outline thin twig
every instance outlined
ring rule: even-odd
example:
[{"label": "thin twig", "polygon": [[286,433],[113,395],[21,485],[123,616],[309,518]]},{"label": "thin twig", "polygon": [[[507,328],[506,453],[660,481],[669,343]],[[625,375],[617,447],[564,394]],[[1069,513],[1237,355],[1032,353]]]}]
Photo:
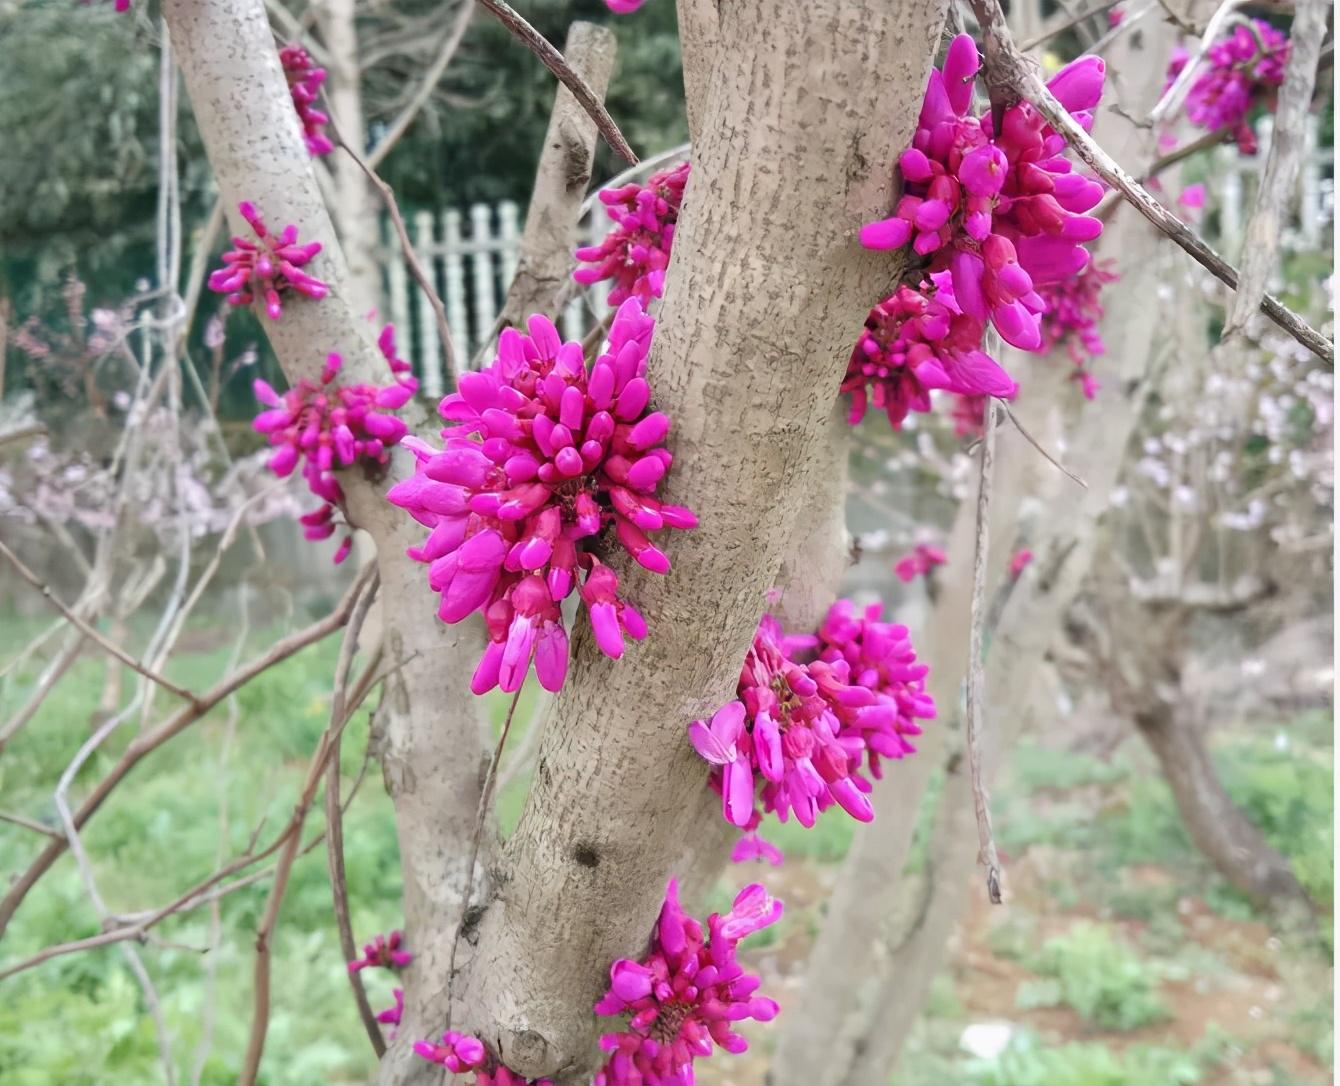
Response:
[{"label": "thin twig", "polygon": [[1104,0],[1104,2],[1095,7],[1079,13],[1075,15],[1049,30],[1020,44],[1020,51],[1028,52],[1062,33],[1083,23],[1094,16],[1102,14],[1124,0]]},{"label": "thin twig", "polygon": [[[231,874],[261,861],[278,851],[286,839],[286,832],[282,832],[264,849],[256,853],[254,838],[243,855],[192,887],[165,906],[139,914],[108,918],[123,925],[80,940],[49,946],[32,956],[0,970],[0,981],[56,958],[127,940],[147,942],[149,930],[170,917],[191,911],[203,905],[210,904],[273,875],[277,865],[269,865],[224,885],[217,885]],[[365,777],[367,762],[366,758],[341,809],[346,812],[356,796]],[[323,827],[304,845],[298,856],[303,858],[324,841],[326,832]],[[375,680],[368,689],[377,686]]]},{"label": "thin twig", "polygon": [[380,194],[386,206],[412,276],[423,291],[434,313],[439,337],[443,351],[446,376],[454,389],[458,376],[456,358],[452,337],[443,302],[419,259],[411,242],[393,190],[342,137],[332,119],[327,127],[339,145],[357,164]]},{"label": "thin twig", "polygon": [[1224,0],[1209,21],[1195,49],[1176,78],[1163,94],[1149,114],[1149,120],[1156,123],[1165,119],[1177,109],[1190,85],[1202,60],[1226,21],[1245,0]]},{"label": "thin twig", "polygon": [[437,47],[432,64],[425,70],[419,86],[414,95],[389,126],[385,134],[368,155],[368,167],[375,170],[403,136],[431,97],[455,55],[467,30],[475,10],[473,0],[463,0],[454,21],[444,32]]},{"label": "thin twig", "polygon": [[[184,707],[155,728],[140,734],[133,739],[111,769],[93,788],[73,815],[74,826],[81,829],[131,770],[143,759],[206,714],[212,707],[273,666],[345,625],[355,602],[372,571],[370,566],[355,581],[332,613],[303,629],[276,642],[266,653],[226,677],[202,695],[197,703]],[[68,841],[61,839],[52,842],[12,884],[0,904],[0,936],[27,894],[41,877],[67,849]]]},{"label": "thin twig", "polygon": [[14,567],[21,577],[40,592],[54,608],[60,612],[68,621],[107,652],[142,676],[195,706],[199,705],[198,696],[144,665],[113,643],[64,604],[45,583],[14,554],[4,543],[0,541],[0,552]]},{"label": "thin twig", "polygon": [[1081,487],[1087,490],[1088,486],[1084,479],[1066,467],[1034,438],[1017,417],[1010,406],[1005,400],[1000,402],[1010,420],[1018,431],[1033,448],[1037,451],[1050,463],[1065,475]]},{"label": "thin twig", "polygon": [[451,992],[454,984],[457,953],[463,930],[469,917],[475,882],[475,870],[479,855],[485,822],[488,814],[500,762],[520,697],[522,688],[518,687],[512,698],[498,741],[488,768],[477,811],[467,872],[467,880],[460,907],[460,914],[454,934],[448,966],[447,987],[448,1026],[450,1026],[451,1006]]},{"label": "thin twig", "polygon": [[360,629],[375,596],[378,583],[374,564],[369,564],[370,577],[360,579],[365,585],[346,628],[336,668],[329,723],[312,757],[304,784],[285,833],[285,844],[277,862],[275,874],[255,939],[253,1010],[251,1029],[238,1086],[255,1086],[270,1018],[270,943],[300,844],[302,827],[339,736],[372,684],[368,681],[376,672],[366,669],[346,708],[346,687]]},{"label": "thin twig", "polygon": [[[986,39],[987,84],[1001,93],[1009,92],[1014,100],[1022,98],[1033,104],[1056,132],[1062,136],[1086,165],[1117,190],[1148,220],[1230,288],[1238,289],[1238,272],[1177,217],[1151,195],[1098,145],[1057,101],[1013,44],[998,0],[970,0]],[[1260,309],[1290,335],[1333,368],[1334,344],[1272,295],[1265,294]]]},{"label": "thin twig", "polygon": [[[343,843],[343,827],[340,800],[340,739],[338,735],[332,740],[332,751],[326,774],[325,800],[327,859],[332,891],[334,912],[344,961],[349,962],[358,957],[350,916]],[[360,971],[346,971],[352,988],[355,1002],[366,1033],[378,1058],[385,1054],[386,1047],[382,1032],[369,1002]],[[375,672],[382,654],[380,642],[365,665],[365,670]],[[343,698],[342,691],[335,696]]]},{"label": "thin twig", "polygon": [[41,823],[16,814],[0,811],[0,821],[20,826],[46,836],[62,840],[63,835],[58,831]]},{"label": "thin twig", "polygon": [[968,680],[966,696],[966,729],[972,788],[979,840],[978,863],[986,867],[988,896],[992,904],[1001,904],[1000,865],[993,835],[988,794],[982,779],[981,743],[983,724],[984,677],[982,663],[983,628],[986,616],[985,597],[986,571],[989,547],[989,526],[997,419],[994,400],[987,401],[976,511],[976,537],[974,557]]},{"label": "thin twig", "polygon": [[561,53],[517,12],[502,0],[478,0],[492,14],[546,66],[569,90],[595,122],[599,130],[611,147],[631,164],[637,164],[638,159],[600,100],[582,78],[572,70]]}]

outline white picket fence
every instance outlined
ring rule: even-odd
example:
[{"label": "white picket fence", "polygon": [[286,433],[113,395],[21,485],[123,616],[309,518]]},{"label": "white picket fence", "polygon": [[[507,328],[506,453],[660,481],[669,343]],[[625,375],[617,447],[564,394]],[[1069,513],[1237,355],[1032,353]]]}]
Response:
[{"label": "white picket fence", "polygon": [[[438,213],[424,210],[412,215],[408,224],[415,250],[441,296],[457,353],[467,362],[492,332],[518,261],[522,217],[517,203],[505,200],[495,205],[473,204],[466,213],[454,208]],[[424,394],[435,399],[444,394],[442,356],[434,315],[402,259],[389,223],[383,223],[384,277],[391,317],[396,326],[422,381]],[[578,293],[567,307],[559,323],[565,339],[579,339],[608,313],[608,283],[599,283]],[[585,217],[579,228],[582,244],[598,241],[612,225],[599,204]]]},{"label": "white picket fence", "polygon": [[[475,204],[467,210],[419,211],[410,218],[411,238],[443,301],[458,354],[468,361],[492,330],[517,263],[521,230],[521,211],[516,203],[507,200],[496,205]],[[1211,243],[1232,262],[1241,254],[1242,236],[1268,152],[1273,124],[1268,116],[1258,126],[1259,153],[1251,159],[1240,155],[1232,144],[1217,149],[1210,177],[1206,217],[1202,229]],[[392,316],[429,397],[439,398],[444,392],[442,357],[433,314],[400,257],[395,238],[384,224],[384,278]],[[1334,217],[1334,187],[1330,149],[1319,147],[1317,118],[1309,117],[1305,136],[1307,151],[1300,174],[1298,201],[1282,234],[1281,245],[1291,251],[1330,249],[1327,232]],[[579,338],[607,313],[608,283],[601,283],[580,291],[561,317],[561,330],[566,338]],[[579,226],[583,244],[599,240],[612,225],[598,203]]]}]

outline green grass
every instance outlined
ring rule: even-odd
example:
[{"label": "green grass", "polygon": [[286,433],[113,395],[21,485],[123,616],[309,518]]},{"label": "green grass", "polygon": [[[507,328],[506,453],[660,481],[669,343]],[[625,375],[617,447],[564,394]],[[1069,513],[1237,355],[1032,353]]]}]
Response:
[{"label": "green grass", "polygon": [[[292,807],[313,745],[326,724],[337,639],[331,638],[266,673],[239,692],[232,753],[225,762],[226,707],[219,707],[139,765],[89,825],[84,836],[103,896],[114,912],[162,905],[217,868],[221,806],[227,804],[225,860],[242,853],[260,823],[262,843],[277,833]],[[0,1018],[0,1081],[18,1086],[160,1082],[157,1039],[141,993],[117,946],[52,960],[7,982]],[[364,1082],[373,1062],[353,1009],[331,912],[323,846],[295,863],[274,945],[272,1021],[262,1082],[292,1086]],[[210,912],[204,908],[160,926],[156,941],[138,949],[158,988],[180,1078],[188,1081],[203,1031],[207,967],[214,968],[219,1005],[203,1082],[220,1086],[235,1081],[249,1023],[253,934],[269,887],[265,881],[222,899],[220,948],[208,954]],[[101,659],[82,658],[0,760],[0,789],[7,809],[53,822],[51,794],[58,772],[88,735],[106,671]],[[392,812],[374,766],[346,815],[346,860],[353,926],[359,937],[400,925],[401,876]],[[97,920],[68,855],[37,885],[17,914],[5,939],[5,961],[97,931]],[[38,850],[41,839],[24,828],[0,823],[0,870],[20,871]],[[198,687],[223,673],[229,651],[184,655],[171,672]],[[359,770],[367,743],[369,712],[351,722],[340,756],[346,782]],[[88,763],[73,792],[102,773],[138,729],[131,720]],[[369,977],[374,1005],[390,1004],[390,977]],[[14,683],[4,711],[20,703],[32,673]],[[260,630],[246,654],[262,651],[278,632]],[[323,825],[319,804],[306,820],[308,840]]]}]

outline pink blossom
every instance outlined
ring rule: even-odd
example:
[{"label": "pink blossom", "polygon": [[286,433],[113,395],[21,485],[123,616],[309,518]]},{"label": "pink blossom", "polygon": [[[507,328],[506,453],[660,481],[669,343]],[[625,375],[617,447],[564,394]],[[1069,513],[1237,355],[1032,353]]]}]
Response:
[{"label": "pink blossom", "polygon": [[329,120],[328,115],[317,108],[315,104],[322,84],[327,76],[326,70],[318,66],[307,51],[299,43],[290,43],[279,52],[295,108],[303,128],[305,142],[310,154],[320,156],[330,153],[335,147],[323,130]]},{"label": "pink blossom", "polygon": [[980,320],[961,311],[949,273],[936,273],[916,291],[903,285],[871,311],[849,360],[847,373],[839,390],[852,396],[848,419],[853,425],[863,418],[869,402],[886,413],[893,427],[899,428],[908,413],[930,411],[930,391],[941,390],[967,395],[992,395],[1012,400],[1018,387],[1001,366],[981,349],[984,326]]},{"label": "pink blossom", "polygon": [[[1209,131],[1232,130],[1242,154],[1256,154],[1257,140],[1248,119],[1252,110],[1261,105],[1272,108],[1275,92],[1283,84],[1284,70],[1291,48],[1288,36],[1262,19],[1252,19],[1249,26],[1239,22],[1227,37],[1213,44],[1206,52],[1201,70],[1188,90],[1185,103],[1186,115],[1193,124]],[[1170,87],[1190,60],[1186,48],[1177,47],[1170,58],[1165,90]]]},{"label": "pink blossom", "polygon": [[[578,268],[573,274],[574,281],[587,285],[606,279],[615,280],[608,301],[615,306],[633,296],[645,306],[662,296],[674,231],[691,165],[686,161],[673,168],[652,175],[645,185],[631,183],[616,189],[602,190],[598,196],[606,207],[606,213],[616,224],[600,244],[577,249],[575,258],[591,266]],[[606,0],[613,11],[635,11],[643,0]]]},{"label": "pink blossom", "polygon": [[[977,438],[983,435],[985,427],[985,410],[988,397],[981,395],[973,395],[955,394],[951,411],[951,416],[956,436]],[[916,574],[915,569],[908,577],[903,580],[911,580]]]},{"label": "pink blossom", "polygon": [[[252,423],[276,450],[269,460],[269,468],[283,478],[300,466],[309,488],[323,503],[316,510],[299,518],[309,541],[328,538],[336,532],[335,507],[344,501],[344,493],[334,471],[361,461],[380,466],[389,461],[388,449],[400,442],[407,432],[404,422],[391,413],[404,405],[417,389],[417,380],[408,373],[408,363],[395,357],[394,328],[388,324],[378,341],[395,379],[387,386],[333,384],[343,362],[340,354],[331,352],[318,384],[304,379],[281,395],[260,378],[253,382],[254,393],[265,408]],[[337,564],[347,557],[353,540],[346,535],[333,558]]]},{"label": "pink blossom", "polygon": [[232,238],[234,248],[222,255],[225,266],[212,272],[208,280],[209,289],[227,295],[227,301],[234,306],[248,305],[257,297],[263,298],[266,314],[276,320],[282,313],[281,293],[292,290],[315,299],[325,298],[329,290],[328,285],[300,270],[322,249],[321,242],[297,244],[297,227],[289,224],[277,238],[269,233],[257,209],[250,202],[244,201],[239,205],[239,212],[252,228],[260,244],[238,236]]},{"label": "pink blossom", "polygon": [[779,866],[784,860],[784,854],[776,846],[765,840],[755,832],[747,832],[737,840],[730,855],[732,863],[742,863],[754,860],[764,861],[773,866]]},{"label": "pink blossom", "polygon": [[783,905],[771,898],[759,883],[742,889],[727,915],[711,914],[705,927],[684,913],[678,901],[676,880],[669,880],[665,900],[645,954],[637,961],[622,959],[611,964],[609,989],[593,1009],[598,1016],[627,1016],[626,1029],[602,1035],[600,1045],[611,1057],[593,1079],[593,1086],[692,1086],[694,1060],[712,1055],[716,1047],[735,1054],[747,1051],[747,1042],[731,1028],[734,1022],[749,1019],[765,1022],[774,1018],[780,1009],[775,1001],[755,994],[760,982],[736,960],[738,941],[780,919]]},{"label": "pink blossom", "polygon": [[1077,368],[1074,378],[1079,382],[1086,399],[1093,399],[1099,385],[1087,369],[1095,358],[1105,353],[1105,346],[1097,324],[1104,314],[1100,295],[1107,284],[1120,278],[1112,269],[1112,261],[1091,262],[1079,275],[1042,287],[1039,291],[1047,306],[1042,323],[1044,350],[1052,351],[1062,344]]},{"label": "pink blossom", "polygon": [[478,1038],[453,1031],[447,1031],[442,1034],[440,1045],[421,1040],[413,1045],[414,1052],[430,1062],[438,1064],[455,1073],[464,1073],[475,1070],[484,1064],[488,1055],[484,1045]]},{"label": "pink blossom", "polygon": [[932,568],[946,563],[946,557],[943,549],[925,544],[917,544],[913,552],[898,561],[893,570],[901,581],[908,584],[917,577],[928,575]]},{"label": "pink blossom", "polygon": [[[1101,234],[1102,222],[1086,214],[1100,201],[1102,187],[1074,172],[1063,155],[1065,142],[1026,101],[1005,110],[1000,133],[994,133],[991,115],[975,118],[968,114],[979,61],[973,38],[962,34],[951,43],[942,68],[931,71],[913,144],[899,158],[903,194],[891,217],[868,224],[861,230],[860,243],[871,249],[894,249],[911,243],[917,255],[930,258],[929,271],[951,273],[959,311],[984,325],[989,319],[1006,342],[1025,350],[1036,350],[1040,344],[1039,316],[1043,308],[1035,287],[1077,272],[1088,258],[1081,244]],[[1089,124],[1102,92],[1106,69],[1100,57],[1085,56],[1067,65],[1048,82],[1049,90],[1082,123]]]},{"label": "pink blossom", "polygon": [[1206,188],[1204,184],[1196,183],[1185,187],[1178,196],[1178,204],[1192,212],[1197,213],[1194,217],[1198,217],[1198,213],[1204,209],[1206,202]]},{"label": "pink blossom", "polygon": [[440,594],[439,618],[452,624],[479,610],[484,614],[490,639],[470,687],[478,695],[497,686],[509,692],[519,689],[532,663],[543,688],[560,689],[567,671],[568,643],[559,604],[578,586],[600,650],[613,659],[622,656],[626,637],[641,641],[648,629],[638,610],[620,595],[618,576],[588,549],[605,527],[639,565],[663,575],[670,562],[650,536],[666,528],[691,529],[698,521],[688,509],[662,501],[655,495],[674,458],[663,446],[671,423],[664,413],[651,410],[645,363],[654,324],[637,299],[627,299],[616,312],[606,348],[588,371],[579,342],[562,343],[553,324],[541,315],[530,318],[528,335],[505,329],[494,364],[482,372],[462,374],[458,391],[443,400],[439,410],[452,426],[442,432],[447,446],[441,452],[415,440],[416,475],[392,488],[387,497],[432,531],[423,545],[409,550],[410,557],[429,564],[429,587]]},{"label": "pink blossom", "polygon": [[413,1051],[422,1058],[445,1068],[455,1074],[475,1073],[475,1086],[553,1086],[550,1079],[527,1080],[491,1058],[485,1046],[478,1038],[452,1030],[443,1033],[440,1045],[421,1040],[413,1045]]},{"label": "pink blossom", "polygon": [[[375,1017],[378,1022],[398,1027],[402,1021],[404,1009],[404,993],[402,988],[393,988],[393,996],[394,1002],[392,1006],[377,1013]],[[396,1031],[392,1029],[390,1036],[393,1040]]]},{"label": "pink blossom", "polygon": [[[914,749],[905,737],[921,733],[913,717],[935,716],[933,703],[923,694],[925,667],[917,664],[905,629],[878,621],[878,607],[857,619],[849,601],[838,601],[813,636],[786,637],[774,617],[764,615],[744,664],[734,699],[708,719],[690,723],[687,734],[696,751],[712,766],[708,782],[722,797],[723,818],[750,833],[760,824],[756,803],[785,822],[793,812],[804,827],[812,827],[819,813],[837,804],[860,822],[875,817],[868,799],[871,784],[862,774],[866,768],[878,778],[880,756],[898,758]],[[761,842],[741,847],[742,856],[772,856]]]},{"label": "pink blossom", "polygon": [[1025,548],[1017,551],[1011,556],[1009,563],[1009,573],[1012,579],[1017,579],[1023,571],[1033,560],[1034,556],[1031,550]]},{"label": "pink blossom", "polygon": [[627,14],[637,11],[646,0],[605,0],[606,5],[611,12],[618,14]]},{"label": "pink blossom", "polygon": [[396,929],[387,936],[378,934],[371,943],[365,945],[363,949],[363,957],[348,963],[348,968],[351,973],[367,968],[382,968],[397,970],[406,967],[413,959],[413,955],[401,948],[403,941],[403,933]]}]

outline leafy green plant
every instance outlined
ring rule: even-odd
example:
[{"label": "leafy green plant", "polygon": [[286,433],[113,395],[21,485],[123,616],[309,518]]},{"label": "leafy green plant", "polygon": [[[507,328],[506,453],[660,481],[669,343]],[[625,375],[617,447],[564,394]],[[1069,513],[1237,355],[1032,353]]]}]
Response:
[{"label": "leafy green plant", "polygon": [[1021,1034],[998,1058],[969,1065],[972,1086],[1192,1086],[1201,1080],[1201,1071],[1195,1059],[1185,1054],[1164,1048],[1137,1046],[1118,1054],[1099,1044],[1075,1043],[1058,1046],[1044,1046],[1032,1034]]},{"label": "leafy green plant", "polygon": [[1167,1012],[1155,993],[1153,971],[1137,955],[1115,940],[1106,926],[1080,922],[1065,934],[1049,940],[1035,966],[1044,980],[1021,985],[1016,999],[1021,1007],[1066,1005],[1097,1026],[1107,1029],[1130,1030],[1166,1017]]}]

